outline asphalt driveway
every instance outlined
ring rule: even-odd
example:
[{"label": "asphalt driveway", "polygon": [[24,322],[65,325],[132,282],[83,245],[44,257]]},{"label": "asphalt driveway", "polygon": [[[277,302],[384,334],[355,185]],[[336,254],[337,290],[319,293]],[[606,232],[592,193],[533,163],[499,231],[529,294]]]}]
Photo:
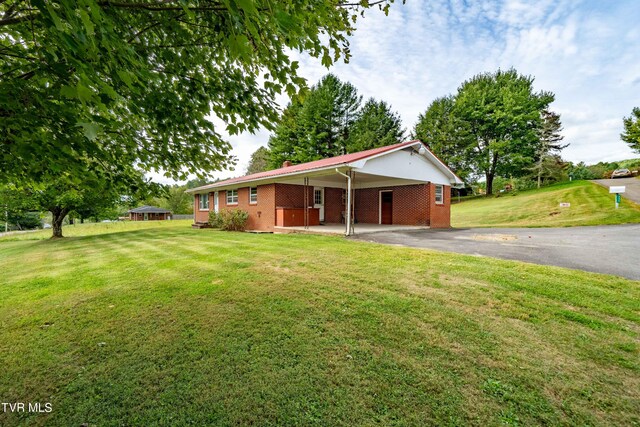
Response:
[{"label": "asphalt driveway", "polygon": [[385,232],[352,236],[352,239],[412,247],[507,259],[616,275],[640,281],[640,224],[559,228],[487,228],[465,229],[434,229],[426,230]]},{"label": "asphalt driveway", "polygon": [[598,184],[607,188],[611,186],[625,186],[625,192],[622,196],[640,205],[640,179],[636,178],[618,178],[616,179],[608,179],[594,180],[594,182]]}]

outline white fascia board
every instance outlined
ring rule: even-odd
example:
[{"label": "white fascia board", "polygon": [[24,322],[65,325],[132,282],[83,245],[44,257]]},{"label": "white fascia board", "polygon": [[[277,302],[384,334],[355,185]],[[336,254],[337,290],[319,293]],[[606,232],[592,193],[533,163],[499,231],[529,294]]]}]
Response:
[{"label": "white fascia board", "polygon": [[[423,156],[429,160],[433,163],[442,171],[448,175],[452,177],[451,182],[452,187],[458,187],[460,188],[464,186],[464,182],[447,166],[436,156],[428,149],[425,146],[425,150],[419,150],[419,154]],[[421,153],[420,151],[425,151]]]},{"label": "white fascia board", "polygon": [[361,170],[365,168],[366,163],[377,158],[390,155],[396,152],[410,147],[414,148],[416,153],[428,160],[430,164],[434,166],[448,177],[448,182],[442,182],[442,184],[449,185],[456,187],[462,187],[465,183],[454,173],[429,150],[426,147],[421,141],[416,141],[413,143],[398,147],[392,150],[375,155],[349,164],[350,167]]},{"label": "white fascia board", "polygon": [[309,177],[316,176],[329,175],[333,173],[326,173],[331,172],[335,173],[335,169],[343,169],[347,164],[340,164],[309,170],[299,171],[254,179],[225,184],[223,182],[210,184],[192,189],[186,190],[187,193],[191,193],[198,194],[210,192],[212,190],[221,190],[242,188],[281,182],[281,181],[295,176],[302,175]]},{"label": "white fascia board", "polygon": [[415,181],[424,183],[429,182],[445,185],[451,185],[451,174],[447,174],[435,165],[433,162],[421,155],[416,151],[399,151],[393,152],[386,156],[368,160],[365,165],[355,172],[385,177],[392,179]]}]

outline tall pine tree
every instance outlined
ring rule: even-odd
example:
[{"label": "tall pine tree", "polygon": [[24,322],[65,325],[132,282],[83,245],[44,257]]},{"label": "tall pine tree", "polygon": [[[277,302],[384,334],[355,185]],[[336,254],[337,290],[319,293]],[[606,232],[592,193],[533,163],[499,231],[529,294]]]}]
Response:
[{"label": "tall pine tree", "polygon": [[565,138],[560,133],[563,129],[560,120],[560,115],[545,108],[541,113],[542,122],[539,131],[539,143],[537,151],[537,159],[535,164],[533,170],[537,178],[537,187],[540,188],[543,176],[549,169],[548,164],[554,165],[558,162],[559,156],[550,154],[553,152],[558,152],[567,147],[569,145],[559,143]]},{"label": "tall pine tree", "polygon": [[385,102],[371,98],[360,108],[362,98],[352,84],[340,81],[336,76],[329,74],[324,77],[303,97],[297,98],[286,107],[276,128],[269,141],[271,168],[279,168],[286,159],[296,164],[392,144],[403,140],[404,132],[399,115],[391,110],[390,106]]},{"label": "tall pine tree", "polygon": [[400,116],[391,110],[390,106],[385,101],[380,101],[370,98],[363,106],[351,128],[349,138],[347,144],[347,152],[356,152],[387,145],[390,145],[402,141],[404,134]]}]

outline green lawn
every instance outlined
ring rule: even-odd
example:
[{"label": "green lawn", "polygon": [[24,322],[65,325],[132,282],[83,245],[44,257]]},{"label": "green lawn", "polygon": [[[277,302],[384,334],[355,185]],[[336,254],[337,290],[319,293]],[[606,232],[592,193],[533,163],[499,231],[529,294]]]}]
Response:
[{"label": "green lawn", "polygon": [[[607,189],[588,181],[574,181],[523,192],[503,194],[497,197],[474,199],[451,205],[452,227],[557,227],[633,223],[640,223],[640,206],[623,198],[619,209],[615,209],[613,195],[609,194]],[[561,202],[567,202],[572,205],[567,208],[558,207]]]},{"label": "green lawn", "polygon": [[85,227],[90,235],[57,240],[0,240],[0,402],[52,402],[51,414],[9,414],[0,412],[0,425],[80,426],[287,425],[638,425],[640,421],[640,282],[602,275],[513,262],[356,242],[337,237],[230,233],[190,229],[187,224],[175,222],[137,225],[150,228],[99,234],[100,226]]}]

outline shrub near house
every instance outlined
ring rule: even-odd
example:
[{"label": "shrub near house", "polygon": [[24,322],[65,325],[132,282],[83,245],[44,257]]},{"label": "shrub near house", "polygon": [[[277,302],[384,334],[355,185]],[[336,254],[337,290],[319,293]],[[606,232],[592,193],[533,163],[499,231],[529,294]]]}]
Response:
[{"label": "shrub near house", "polygon": [[209,224],[214,228],[218,228],[227,231],[245,231],[249,215],[247,211],[237,209],[233,210],[224,210],[220,212],[211,211],[209,215]]}]

